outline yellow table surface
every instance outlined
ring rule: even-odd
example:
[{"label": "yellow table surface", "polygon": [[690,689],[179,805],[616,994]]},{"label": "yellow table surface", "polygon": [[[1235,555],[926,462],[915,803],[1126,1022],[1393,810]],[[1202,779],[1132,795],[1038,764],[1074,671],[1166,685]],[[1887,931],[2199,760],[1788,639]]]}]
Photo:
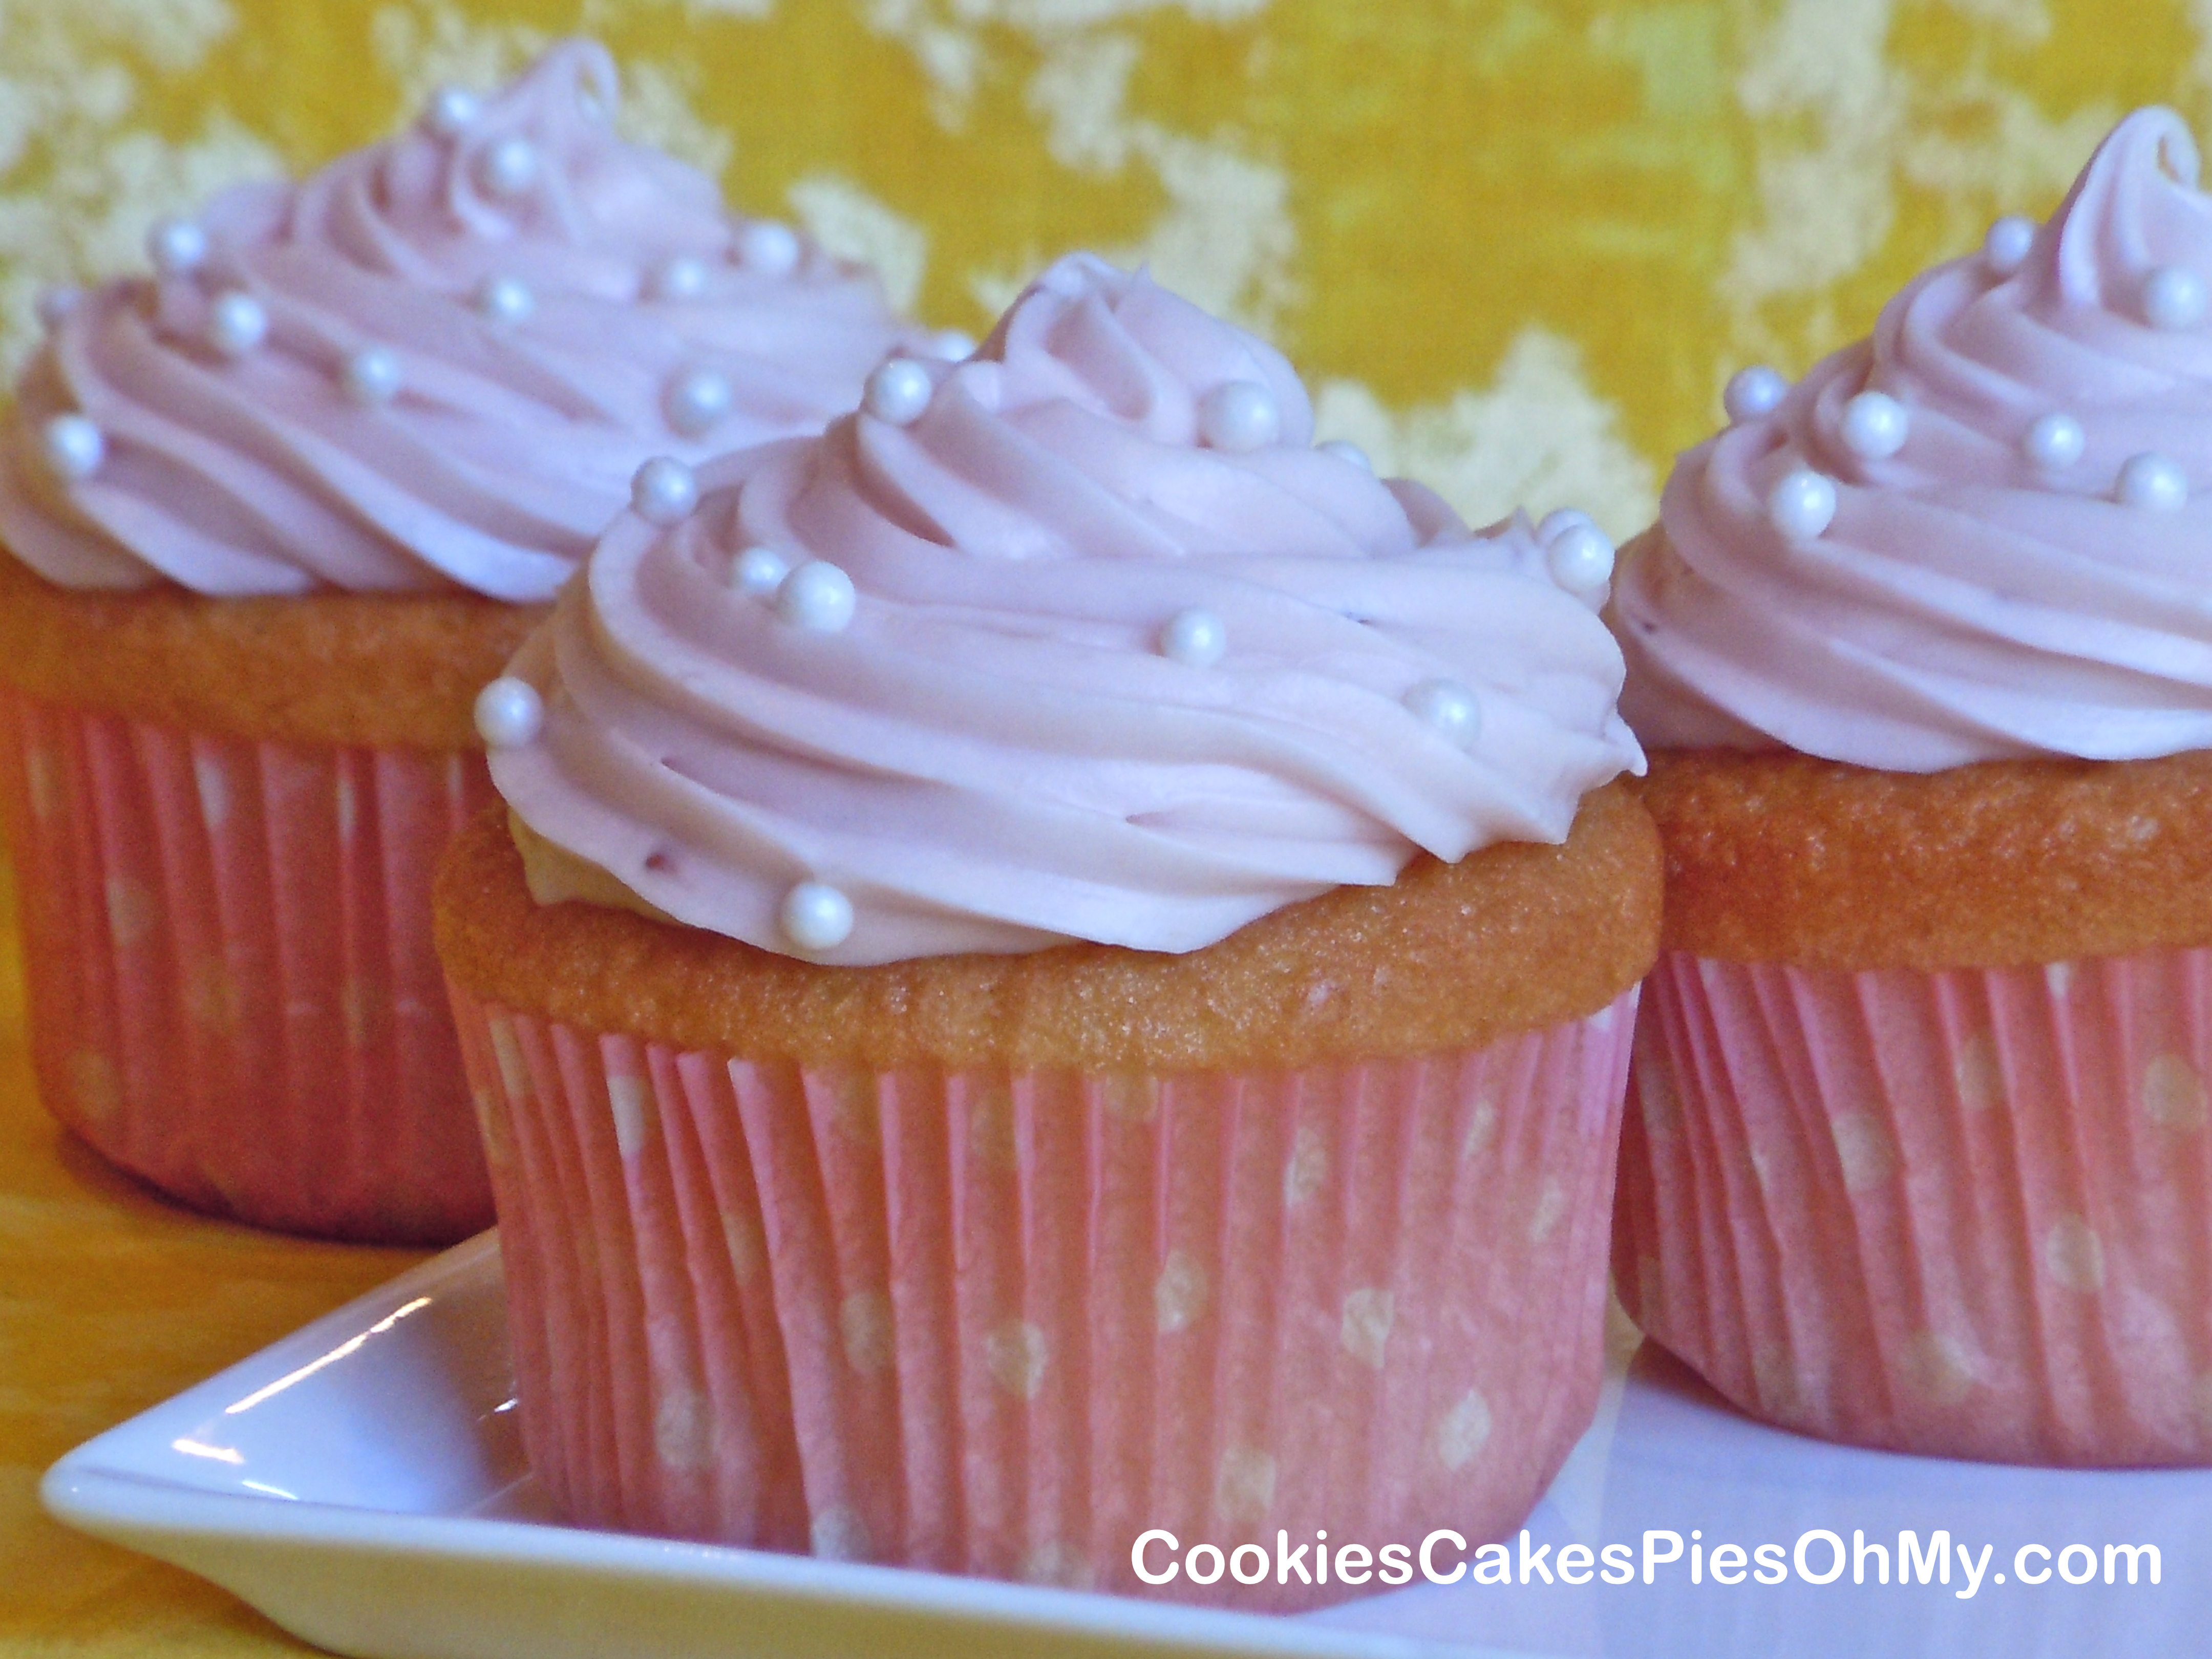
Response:
[{"label": "yellow table surface", "polygon": [[37,1500],[37,1485],[46,1466],[78,1443],[240,1358],[419,1260],[421,1253],[294,1241],[191,1215],[151,1197],[60,1130],[40,1107],[27,1059],[10,881],[0,915],[0,1659],[94,1659],[94,1656],[239,1656],[311,1652],[224,1592],[175,1569],[72,1532],[46,1516]]}]

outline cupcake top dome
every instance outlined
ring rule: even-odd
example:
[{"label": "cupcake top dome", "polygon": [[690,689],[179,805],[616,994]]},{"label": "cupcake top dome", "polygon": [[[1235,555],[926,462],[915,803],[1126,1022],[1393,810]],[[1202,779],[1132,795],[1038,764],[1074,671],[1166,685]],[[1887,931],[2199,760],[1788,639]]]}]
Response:
[{"label": "cupcake top dome", "polygon": [[1562,841],[1583,794],[1642,760],[1615,708],[1621,660],[1599,618],[1612,550],[1578,514],[1474,533],[1420,485],[1377,479],[1349,447],[1315,446],[1306,391],[1275,350],[1150,282],[1081,254],[1049,269],[964,363],[894,359],[871,378],[861,406],[815,440],[766,445],[691,470],[659,460],[640,471],[635,512],[617,520],[479,712],[540,899],[609,897],[769,949],[849,965],[963,951],[1017,952],[1079,939],[1170,952],[1195,949],[1282,905],[1343,884],[1387,884],[1422,849],[1449,861],[1495,840]]},{"label": "cupcake top dome", "polygon": [[1920,772],[2009,757],[2136,759],[2212,747],[2212,201],[2197,189],[2197,149],[2178,115],[2152,107],[2132,113],[2108,136],[2049,222],[1999,220],[1982,251],[1927,271],[1887,305],[1872,337],[1831,356],[1792,388],[1765,370],[1741,374],[1729,390],[1733,426],[1682,457],[1664,490],[1660,529],[1625,566],[1612,613],[1631,666],[1623,710],[1653,745],[1772,747],[1885,769]]},{"label": "cupcake top dome", "polygon": [[213,596],[467,588],[514,602],[548,599],[623,502],[638,463],[659,452],[697,455],[818,428],[853,402],[866,374],[906,337],[870,276],[836,263],[785,226],[726,214],[713,182],[687,165],[616,137],[617,72],[598,44],[557,45],[495,96],[443,89],[410,130],[295,183],[245,185],[216,198],[198,218],[162,221],[148,239],[154,275],[49,297],[49,338],[20,386],[9,453],[0,460],[0,540],[50,580],[71,587],[130,588],[167,580]]}]

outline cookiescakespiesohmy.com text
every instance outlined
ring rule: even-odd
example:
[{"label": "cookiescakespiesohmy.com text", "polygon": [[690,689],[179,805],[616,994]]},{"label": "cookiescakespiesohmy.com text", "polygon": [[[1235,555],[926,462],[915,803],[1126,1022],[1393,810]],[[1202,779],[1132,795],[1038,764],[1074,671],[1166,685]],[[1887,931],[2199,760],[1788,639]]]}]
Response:
[{"label": "cookiescakespiesohmy.com text", "polygon": [[1274,1549],[1249,1541],[1226,1549],[1203,1540],[1186,1547],[1166,1528],[1150,1528],[1133,1540],[1129,1559],[1139,1579],[1159,1586],[1182,1576],[1204,1586],[1226,1577],[1239,1584],[1408,1584],[1418,1576],[1430,1583],[1608,1584],[1652,1583],[1677,1574],[1694,1583],[1779,1585],[1794,1577],[1808,1584],[1893,1583],[1905,1584],[1956,1586],[1954,1595],[1971,1600],[1987,1584],[2160,1583],[2163,1560],[2154,1543],[2021,1542],[2004,1559],[1992,1542],[1973,1550],[1943,1529],[1899,1531],[1893,1545],[1854,1528],[1848,1542],[1838,1531],[1817,1527],[1802,1533],[1792,1544],[1705,1542],[1702,1530],[1646,1529],[1639,1548],[1627,1544],[1537,1546],[1525,1529],[1515,1547],[1494,1542],[1470,1550],[1466,1538],[1448,1528],[1432,1531],[1418,1544],[1331,1542],[1325,1529],[1297,1543],[1286,1530],[1278,1530]]}]

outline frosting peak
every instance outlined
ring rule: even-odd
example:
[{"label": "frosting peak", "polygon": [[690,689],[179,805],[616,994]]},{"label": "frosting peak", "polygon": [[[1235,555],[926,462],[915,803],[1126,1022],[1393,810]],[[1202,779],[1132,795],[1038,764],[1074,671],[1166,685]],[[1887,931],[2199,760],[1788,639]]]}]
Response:
[{"label": "frosting peak", "polygon": [[1279,352],[1255,337],[1215,319],[1151,281],[1147,274],[1124,272],[1094,255],[1079,252],[1050,267],[1003,317],[972,361],[998,364],[992,392],[1002,411],[1060,401],[1120,423],[1153,444],[1188,448],[1200,444],[1205,398],[1224,386],[1255,385],[1269,396],[1277,416],[1275,440],[1286,446],[1310,446],[1314,428],[1311,404],[1301,380]]},{"label": "frosting peak", "polygon": [[2212,204],[2198,189],[2200,156],[2186,123],[2172,110],[2153,106],[2130,113],[2106,138],[2040,235],[2023,275],[2038,301],[2100,312],[2138,313],[2150,273],[2162,268],[2185,268],[2203,261],[2212,248]]},{"label": "frosting peak", "polygon": [[[441,92],[410,128],[297,183],[241,186],[156,234],[155,276],[108,283],[57,317],[19,392],[13,465],[0,465],[0,536],[21,559],[66,586],[139,586],[162,578],[213,594],[427,589],[455,584],[518,602],[549,599],[624,500],[635,466],[658,452],[694,456],[817,429],[851,403],[867,372],[906,337],[868,276],[840,265],[783,227],[726,215],[714,182],[683,163],[616,136],[616,68],[596,43],[557,46],[495,95]],[[40,461],[40,436],[54,419],[87,419],[104,441],[100,464],[79,477]]]},{"label": "frosting peak", "polygon": [[700,470],[696,507],[672,526],[620,519],[511,671],[542,695],[543,732],[493,756],[494,775],[524,826],[539,897],[609,896],[763,946],[841,963],[1044,947],[1076,939],[1175,952],[1205,945],[1269,910],[1344,883],[1388,883],[1421,849],[1451,860],[1496,839],[1562,840],[1582,795],[1641,758],[1614,710],[1620,662],[1588,595],[1562,589],[1525,519],[1476,536],[1432,494],[1311,446],[1310,404],[1279,354],[1148,280],[1079,255],[1040,278],[968,362],[879,373],[863,406],[818,437],[738,453]]},{"label": "frosting peak", "polygon": [[1660,529],[1623,572],[1613,614],[1631,665],[1624,710],[1648,743],[1784,746],[1856,764],[1913,772],[2027,755],[2124,760],[2212,746],[2212,498],[2197,493],[2212,483],[2212,330],[2204,326],[2212,270],[2212,201],[2197,189],[2197,149],[2179,116],[2155,107],[2132,113],[2103,142],[2059,209],[2024,247],[2006,221],[1984,252],[1930,269],[1888,303],[1871,337],[1826,358],[1772,408],[1753,412],[1681,458],[1663,494]]}]

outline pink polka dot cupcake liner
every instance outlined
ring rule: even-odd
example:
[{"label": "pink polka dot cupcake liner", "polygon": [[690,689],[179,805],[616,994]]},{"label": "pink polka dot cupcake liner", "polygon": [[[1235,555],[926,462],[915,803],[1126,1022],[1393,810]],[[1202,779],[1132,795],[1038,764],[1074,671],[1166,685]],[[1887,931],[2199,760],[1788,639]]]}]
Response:
[{"label": "pink polka dot cupcake liner", "polygon": [[1416,1545],[1435,1526],[1488,1540],[1519,1527],[1592,1417],[1601,1379],[1607,1240],[1635,991],[1592,1018],[1462,1054],[1269,1073],[1144,1075],[760,1064],[570,1027],[453,994],[497,1190],[524,1439],[556,1508],[578,1523],[1013,1579],[1264,1608],[1321,1605],[1381,1586],[1140,1583],[1130,1548],[1148,1528],[1220,1547],[1313,1540]]},{"label": "pink polka dot cupcake liner", "polygon": [[0,692],[0,787],[14,860],[34,1067],[47,1109],[107,1158],[184,1205],[284,1231],[384,1243],[447,1243],[491,1224],[491,1194],[432,936],[429,892],[437,859],[454,830],[493,798],[481,756],[257,742],[188,732]]},{"label": "pink polka dot cupcake liner", "polygon": [[1647,986],[1623,1146],[1613,1265],[1620,1297],[1639,1325],[1752,1415],[1823,1437],[1922,1454],[2047,1465],[2166,1465],[2212,1463],[2212,1152],[2206,1079],[2212,1076],[2212,951],[2189,949],[1998,970],[1838,972],[1662,956]]}]

